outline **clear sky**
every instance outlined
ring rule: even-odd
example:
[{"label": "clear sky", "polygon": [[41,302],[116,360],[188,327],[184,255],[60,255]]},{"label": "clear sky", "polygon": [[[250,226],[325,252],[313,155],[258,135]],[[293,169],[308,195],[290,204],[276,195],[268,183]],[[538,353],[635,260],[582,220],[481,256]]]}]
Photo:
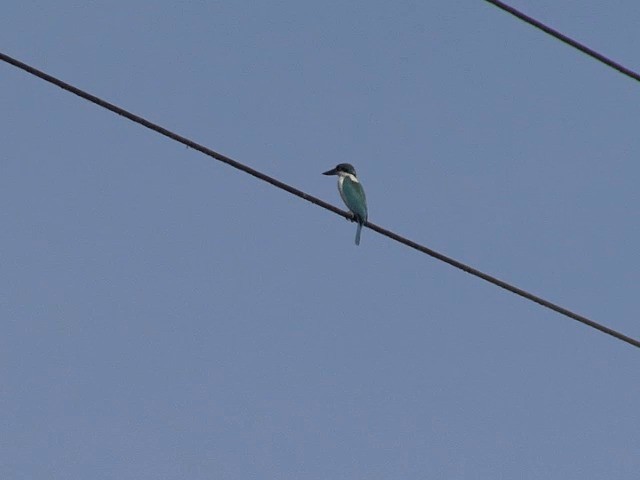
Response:
[{"label": "clear sky", "polygon": [[[365,229],[360,247],[354,247],[355,225],[6,65],[0,64],[0,320],[0,476],[4,479],[543,479],[637,479],[640,468],[640,351],[630,346],[492,286]],[[8,0],[0,18],[1,50],[205,145],[341,207],[334,178],[320,175],[342,161],[354,164],[368,195],[370,220],[635,337],[640,337],[639,266],[640,85],[481,1],[207,1],[101,2]],[[602,1],[512,0],[512,4],[636,70],[640,68],[640,3],[636,0]]]}]

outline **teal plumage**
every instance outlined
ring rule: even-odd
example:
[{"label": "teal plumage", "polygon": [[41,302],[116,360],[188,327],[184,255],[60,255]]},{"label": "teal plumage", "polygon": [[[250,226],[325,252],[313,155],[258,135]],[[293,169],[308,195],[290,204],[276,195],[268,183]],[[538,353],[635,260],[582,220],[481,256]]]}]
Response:
[{"label": "teal plumage", "polygon": [[339,164],[333,169],[323,174],[328,175],[338,175],[338,187],[341,198],[347,207],[353,215],[353,221],[358,222],[355,241],[356,245],[360,245],[360,239],[362,226],[367,220],[368,215],[365,192],[361,184],[357,178],[355,170],[353,166],[349,164]]},{"label": "teal plumage", "polygon": [[338,186],[341,197],[347,207],[354,214],[354,220],[358,223],[355,241],[356,245],[360,244],[361,231],[363,223],[367,221],[367,213],[366,198],[364,190],[359,181],[354,181],[348,176],[339,177],[339,186]]}]

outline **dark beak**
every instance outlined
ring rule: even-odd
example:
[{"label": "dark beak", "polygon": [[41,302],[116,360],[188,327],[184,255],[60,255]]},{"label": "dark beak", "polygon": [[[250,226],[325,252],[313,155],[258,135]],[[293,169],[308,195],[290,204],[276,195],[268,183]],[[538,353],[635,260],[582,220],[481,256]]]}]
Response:
[{"label": "dark beak", "polygon": [[336,175],[337,173],[337,168],[334,168],[328,171],[324,172],[323,171],[323,175]]}]

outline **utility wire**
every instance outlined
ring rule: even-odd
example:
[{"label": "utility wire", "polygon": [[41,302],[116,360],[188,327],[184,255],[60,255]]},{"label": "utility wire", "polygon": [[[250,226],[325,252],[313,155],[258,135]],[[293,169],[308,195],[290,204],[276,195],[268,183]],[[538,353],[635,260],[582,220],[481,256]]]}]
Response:
[{"label": "utility wire", "polygon": [[577,41],[548,26],[537,20],[529,16],[509,5],[499,0],[484,0],[495,6],[525,22],[537,28],[559,40],[579,50],[589,56],[616,70],[630,78],[640,82],[640,74],[620,64]]},{"label": "utility wire", "polygon": [[[255,177],[345,218],[352,219],[350,214],[332,205],[276,179],[199,144],[104,100],[0,52],[0,59],[18,68],[57,86],[95,104],[111,111],[145,127]],[[533,302],[609,335],[636,347],[640,348],[640,341],[605,326],[508,283],[406,238],[370,222],[365,222],[365,226],[391,239],[428,255],[461,270]]]}]

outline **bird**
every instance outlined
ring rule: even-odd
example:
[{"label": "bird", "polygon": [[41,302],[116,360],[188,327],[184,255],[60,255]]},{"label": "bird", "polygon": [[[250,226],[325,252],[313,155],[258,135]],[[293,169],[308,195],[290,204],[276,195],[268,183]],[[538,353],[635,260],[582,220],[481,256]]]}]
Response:
[{"label": "bird", "polygon": [[360,245],[360,239],[362,226],[367,220],[368,215],[365,192],[361,184],[356,175],[355,167],[348,163],[340,163],[334,168],[323,173],[323,175],[338,175],[338,188],[341,198],[353,216],[352,221],[358,222],[355,240],[356,245]]}]

